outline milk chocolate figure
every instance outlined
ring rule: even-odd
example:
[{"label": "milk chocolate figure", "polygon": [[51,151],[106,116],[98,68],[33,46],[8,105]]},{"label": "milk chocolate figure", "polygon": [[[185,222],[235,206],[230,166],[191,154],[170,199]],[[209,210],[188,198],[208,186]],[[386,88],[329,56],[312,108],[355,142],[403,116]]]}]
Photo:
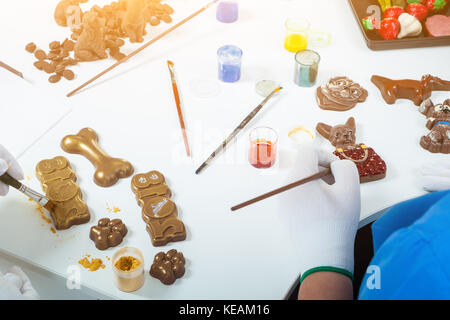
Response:
[{"label": "milk chocolate figure", "polygon": [[433,153],[437,153],[450,154],[450,99],[448,99],[442,104],[434,105],[430,98],[421,104],[419,111],[427,117],[427,122],[426,126],[431,132],[427,135],[422,137],[419,144],[425,149]]},{"label": "milk chocolate figure", "polygon": [[368,147],[364,144],[356,144],[356,128],[355,119],[351,116],[344,125],[339,125],[332,127],[323,123],[319,123],[315,129],[324,137],[330,141],[332,145],[336,147],[334,154],[342,160],[345,159],[353,161],[356,165],[358,169],[361,183],[370,182],[382,179],[386,176],[386,164],[381,158],[373,149]]},{"label": "milk chocolate figure", "polygon": [[127,8],[123,18],[122,27],[123,30],[129,38],[131,43],[139,42],[143,42],[144,40],[143,36],[146,35],[145,26],[146,28],[146,22],[144,14],[146,8],[146,4],[145,0],[127,0]]},{"label": "milk chocolate figure", "polygon": [[390,104],[394,104],[397,99],[408,99],[414,102],[415,105],[419,106],[422,102],[431,97],[432,91],[450,91],[450,81],[446,81],[430,75],[424,75],[420,81],[414,80],[393,80],[379,76],[374,75],[371,80],[379,89],[386,103]]},{"label": "milk chocolate figure", "polygon": [[81,23],[82,13],[79,3],[85,3],[89,0],[61,0],[56,7],[54,14],[54,18],[57,24],[64,27],[66,27],[71,23],[67,20],[73,15],[79,14],[79,17],[73,17],[72,23],[78,19]]},{"label": "milk chocolate figure", "polygon": [[106,52],[105,37],[104,31],[105,27],[105,19],[99,18],[96,12],[91,11],[84,14],[82,22],[83,31],[79,37],[74,49],[75,51],[75,58],[81,61],[93,61],[107,58],[108,56]]}]

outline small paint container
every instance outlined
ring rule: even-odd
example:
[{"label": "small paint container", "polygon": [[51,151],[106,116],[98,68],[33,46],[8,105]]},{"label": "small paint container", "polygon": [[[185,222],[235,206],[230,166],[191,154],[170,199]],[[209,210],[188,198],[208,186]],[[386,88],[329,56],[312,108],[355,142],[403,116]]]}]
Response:
[{"label": "small paint container", "polygon": [[[112,267],[114,271],[115,280],[115,284],[118,289],[124,292],[132,292],[136,291],[142,287],[145,281],[144,272],[144,258],[140,250],[130,247],[125,247],[118,250],[111,259],[112,263]],[[121,258],[130,260],[135,259],[139,261],[139,265],[134,268],[125,268],[116,266]]]},{"label": "small paint container", "polygon": [[225,23],[232,23],[236,21],[237,21],[239,14],[239,8],[238,3],[237,1],[227,0],[223,0],[218,3],[216,13],[216,17],[218,21]]},{"label": "small paint container", "polygon": [[301,50],[305,50],[308,45],[308,35],[310,28],[310,23],[306,19],[300,18],[288,18],[285,23],[286,33],[284,46],[287,51],[295,53]]},{"label": "small paint container", "polygon": [[220,81],[227,82],[235,82],[239,80],[241,76],[241,65],[242,57],[243,53],[241,49],[235,46],[231,45],[227,45],[218,49],[217,56],[218,54],[218,76]]},{"label": "small paint container", "polygon": [[317,52],[310,50],[303,50],[296,53],[295,58],[294,81],[298,86],[305,87],[312,87],[316,83],[319,66],[320,60],[320,56]]},{"label": "small paint container", "polygon": [[271,128],[267,127],[257,127],[251,131],[249,137],[250,141],[249,156],[249,161],[252,166],[259,169],[264,168],[268,168],[272,167],[275,163],[277,155],[278,136],[275,130]]}]

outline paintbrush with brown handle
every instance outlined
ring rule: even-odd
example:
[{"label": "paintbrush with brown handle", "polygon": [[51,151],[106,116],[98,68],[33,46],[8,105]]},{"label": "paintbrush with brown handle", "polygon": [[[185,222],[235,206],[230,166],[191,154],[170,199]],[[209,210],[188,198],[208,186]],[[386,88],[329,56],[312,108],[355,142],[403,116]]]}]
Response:
[{"label": "paintbrush with brown handle", "polygon": [[7,173],[4,173],[4,174],[0,176],[0,181],[18,190],[36,202],[41,206],[50,211],[54,208],[54,203],[45,196],[31,189],[12,177]]}]

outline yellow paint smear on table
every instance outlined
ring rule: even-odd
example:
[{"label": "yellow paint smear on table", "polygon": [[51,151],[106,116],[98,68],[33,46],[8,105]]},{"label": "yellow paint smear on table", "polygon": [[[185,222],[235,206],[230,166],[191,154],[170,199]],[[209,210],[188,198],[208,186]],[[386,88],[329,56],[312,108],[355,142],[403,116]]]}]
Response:
[{"label": "yellow paint smear on table", "polygon": [[108,205],[107,210],[109,213],[116,213],[121,212],[121,209],[117,207],[113,206],[111,209]]},{"label": "yellow paint smear on table", "polygon": [[86,256],[78,261],[79,264],[90,271],[91,272],[93,272],[99,270],[100,268],[103,269],[105,268],[105,265],[104,265],[102,260],[98,258],[91,258],[93,259],[89,260],[90,255],[86,255]]}]

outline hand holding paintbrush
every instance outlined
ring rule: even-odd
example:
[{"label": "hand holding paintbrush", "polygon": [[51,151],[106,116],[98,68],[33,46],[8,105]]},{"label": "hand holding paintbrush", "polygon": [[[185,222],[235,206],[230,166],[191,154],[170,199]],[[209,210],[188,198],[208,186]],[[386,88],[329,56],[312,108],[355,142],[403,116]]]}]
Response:
[{"label": "hand holding paintbrush", "polygon": [[54,205],[48,198],[41,194],[25,186],[17,180],[23,179],[23,174],[22,170],[17,162],[14,158],[4,147],[0,145],[0,196],[5,196],[9,190],[9,185],[15,188],[48,210],[51,211]]}]

